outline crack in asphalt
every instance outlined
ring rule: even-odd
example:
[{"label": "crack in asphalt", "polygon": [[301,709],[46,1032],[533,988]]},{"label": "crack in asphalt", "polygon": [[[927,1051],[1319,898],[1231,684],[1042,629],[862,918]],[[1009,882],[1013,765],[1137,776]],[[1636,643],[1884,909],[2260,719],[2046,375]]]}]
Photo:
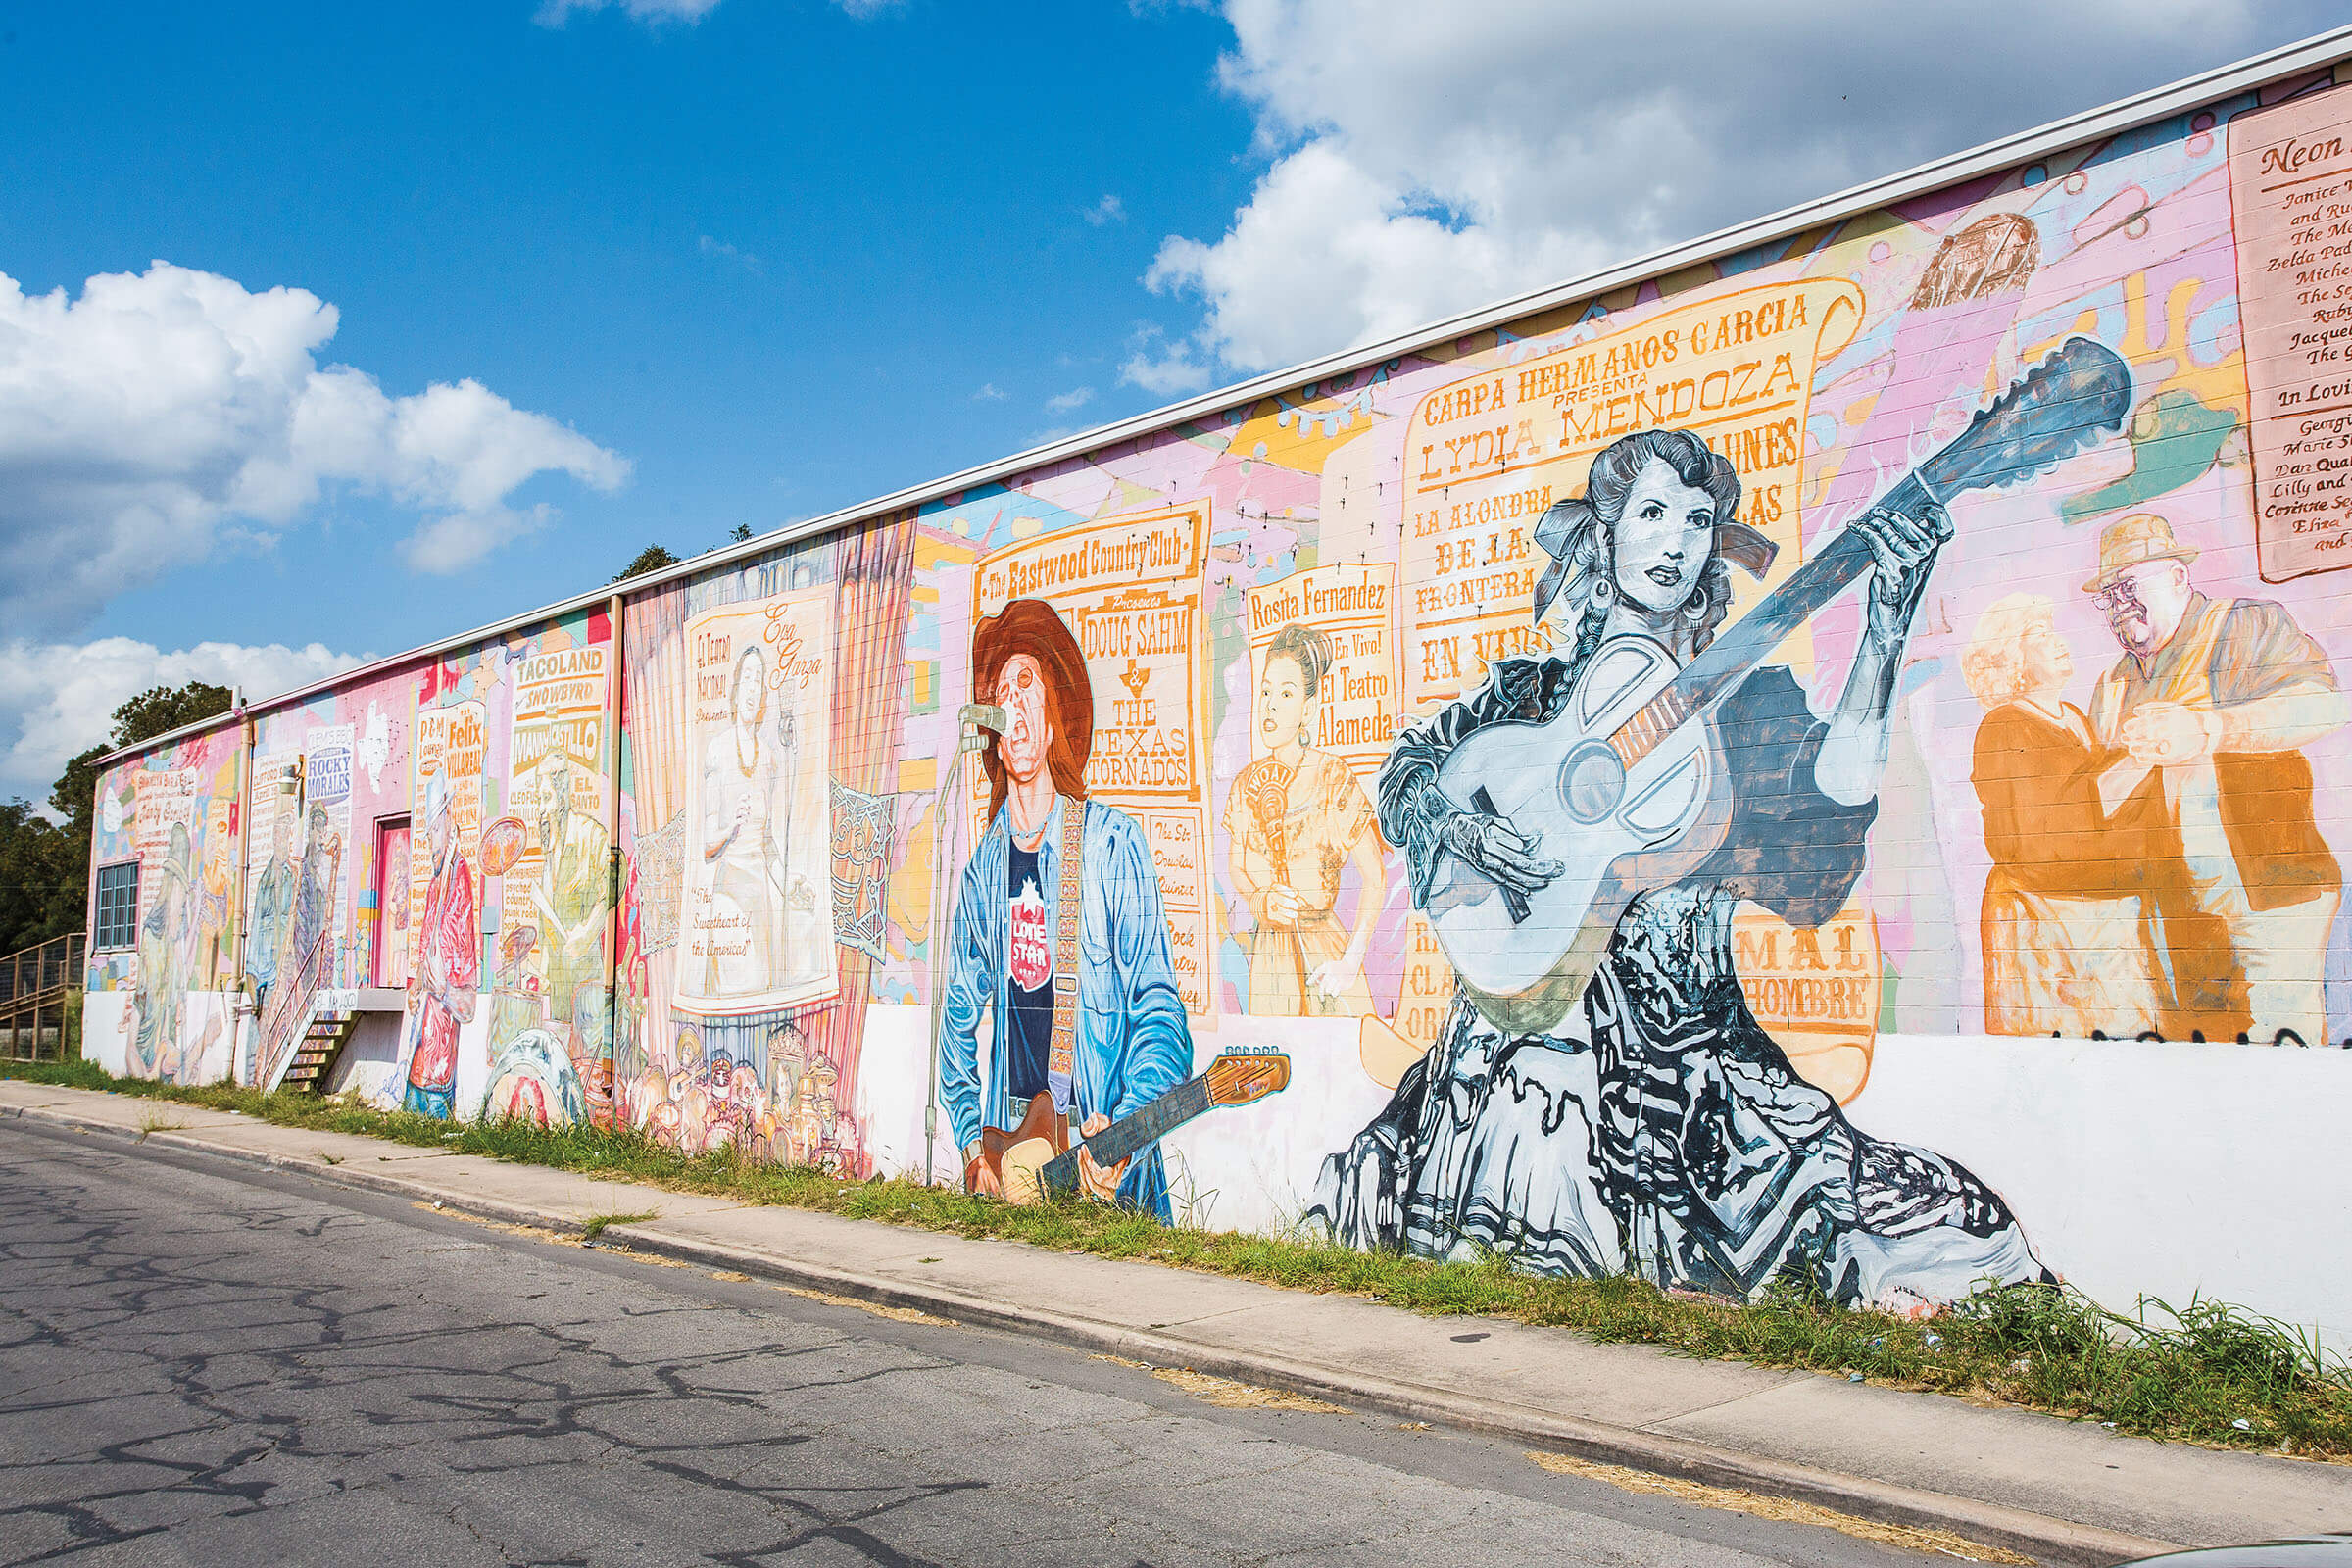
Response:
[{"label": "crack in asphalt", "polygon": [[1627,1502],[1580,1512],[1578,1483],[1527,1470],[1509,1492],[1384,1463],[1330,1446],[1369,1418],[1196,1408],[1158,1383],[1072,1356],[1066,1372],[1025,1373],[991,1364],[974,1330],[883,1324],[752,1284],[721,1285],[529,1239],[460,1236],[455,1221],[293,1177],[215,1173],[196,1156],[122,1152],[24,1135],[0,1144],[0,1565],[258,1559],[541,1568],[607,1562],[746,1565],[843,1560],[913,1568],[981,1563],[1127,1565],[1583,1562],[1741,1568],[1767,1561],[1881,1564],[1916,1558],[1804,1549],[1815,1535],[1662,1530]]}]

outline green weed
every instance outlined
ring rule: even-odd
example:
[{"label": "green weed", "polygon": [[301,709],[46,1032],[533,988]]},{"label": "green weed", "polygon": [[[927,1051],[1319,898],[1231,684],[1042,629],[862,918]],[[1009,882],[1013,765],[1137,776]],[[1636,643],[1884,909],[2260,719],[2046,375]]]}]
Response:
[{"label": "green weed", "polygon": [[[242,1112],[279,1125],[363,1135],[644,1184],[956,1234],[1200,1270],[1294,1290],[1352,1294],[1430,1315],[1482,1314],[1571,1330],[1597,1341],[1653,1345],[1680,1354],[1863,1377],[1887,1386],[1969,1395],[2109,1424],[2121,1432],[2352,1461],[2352,1372],[2310,1333],[2199,1296],[2179,1307],[2145,1298],[2129,1316],[2109,1311],[2070,1289],[2027,1285],[1985,1290],[1936,1317],[1920,1319],[1842,1307],[1800,1286],[1777,1283],[1751,1303],[1662,1290],[1630,1276],[1579,1279],[1531,1274],[1497,1253],[1454,1262],[1348,1249],[1308,1235],[1278,1237],[1178,1226],[1073,1199],[1026,1208],[906,1179],[853,1181],[821,1169],[757,1164],[726,1151],[683,1155],[631,1129],[549,1128],[530,1122],[452,1123],[335,1099],[116,1079],[88,1063],[0,1064],[0,1075]],[[590,1219],[587,1234],[653,1216],[612,1214]]]},{"label": "green weed", "polygon": [[651,1210],[625,1213],[601,1213],[589,1217],[582,1226],[582,1240],[590,1242],[597,1241],[609,1226],[636,1224],[657,1218],[656,1212]]}]

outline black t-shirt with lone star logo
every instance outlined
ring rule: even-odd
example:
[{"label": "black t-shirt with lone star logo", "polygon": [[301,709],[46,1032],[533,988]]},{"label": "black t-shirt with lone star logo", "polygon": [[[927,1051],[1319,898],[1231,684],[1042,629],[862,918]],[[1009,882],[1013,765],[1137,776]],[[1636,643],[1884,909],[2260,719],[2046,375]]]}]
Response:
[{"label": "black t-shirt with lone star logo", "polygon": [[1048,1091],[1054,1005],[1054,943],[1041,884],[1038,853],[1014,842],[1008,846],[1007,1013],[1006,1090],[1016,1111],[1035,1096]]}]

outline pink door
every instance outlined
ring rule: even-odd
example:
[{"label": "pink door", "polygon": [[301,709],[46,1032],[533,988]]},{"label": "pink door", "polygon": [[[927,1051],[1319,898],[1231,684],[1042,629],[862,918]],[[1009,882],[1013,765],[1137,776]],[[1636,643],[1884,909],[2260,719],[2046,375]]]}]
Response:
[{"label": "pink door", "polygon": [[411,819],[405,816],[378,820],[374,887],[376,909],[372,983],[380,987],[405,987],[410,979],[413,937],[411,930]]}]

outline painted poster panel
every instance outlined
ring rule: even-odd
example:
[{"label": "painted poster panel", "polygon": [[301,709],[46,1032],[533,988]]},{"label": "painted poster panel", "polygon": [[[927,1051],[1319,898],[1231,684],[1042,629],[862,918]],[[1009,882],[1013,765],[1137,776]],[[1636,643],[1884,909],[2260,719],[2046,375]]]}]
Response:
[{"label": "painted poster panel", "polygon": [[1778,1041],[1797,1074],[1845,1103],[1859,1096],[1868,1078],[1881,1004],[1882,978],[1875,924],[1867,906],[1849,905],[1817,928],[1794,924],[1749,903],[1734,914],[1734,957],[1744,999],[1757,1023]]},{"label": "painted poster panel", "polygon": [[347,927],[349,858],[355,726],[345,723],[313,727],[303,742],[303,853],[292,929],[292,958],[297,970],[322,940],[328,945],[319,958],[320,984],[346,985],[344,945],[334,933]]},{"label": "painted poster panel", "polygon": [[826,1000],[838,991],[832,909],[832,838],[829,817],[833,593],[813,587],[708,611],[687,622],[684,645],[690,650],[692,787],[675,1005],[692,1014],[737,1016]]},{"label": "painted poster panel", "polygon": [[2254,401],[2252,426],[2257,491],[2255,512],[2262,578],[2273,583],[2352,564],[2352,93],[2340,89],[2298,99],[2235,119],[2228,129],[2233,214],[2249,381]]},{"label": "painted poster panel", "polygon": [[[1340,758],[1359,778],[1375,773],[1396,739],[1401,695],[1393,628],[1396,566],[1386,563],[1314,567],[1246,591],[1252,669],[1263,684],[1268,652],[1289,626],[1300,628],[1294,639],[1316,633],[1324,644],[1321,678],[1312,691],[1300,740],[1317,752]],[[1262,715],[1251,735],[1252,756],[1264,755],[1285,737],[1267,728]]]},{"label": "painted poster panel", "polygon": [[[592,820],[603,812],[599,776],[604,760],[604,715],[608,686],[609,647],[589,645],[557,651],[526,651],[512,666],[513,703],[509,760],[508,810],[531,824],[551,810],[577,811]],[[548,846],[543,835],[530,838],[515,868],[522,876],[537,877]]]},{"label": "painted poster panel", "polygon": [[1319,566],[1246,591],[1253,687],[1251,760],[1232,783],[1222,824],[1230,844],[1229,872],[1250,910],[1250,928],[1242,936],[1250,964],[1246,1010],[1257,1016],[1369,1016],[1374,1009],[1364,959],[1388,889],[1384,850],[1363,781],[1377,771],[1396,734],[1398,688],[1392,634],[1394,567],[1385,564]]},{"label": "painted poster panel", "polygon": [[886,960],[885,934],[889,900],[888,871],[896,821],[891,799],[854,790],[835,781],[831,787],[832,917],[838,942],[877,961]]},{"label": "painted poster panel", "polygon": [[[304,827],[300,796],[302,768],[299,751],[258,754],[253,760],[251,842],[246,925],[243,945],[244,976],[253,993],[257,1014],[264,1008],[281,974],[291,973],[294,916],[299,889]],[[240,1081],[251,1081],[251,1062],[240,1062]]]},{"label": "painted poster panel", "polygon": [[[1649,316],[1636,325],[1584,338],[1554,352],[1452,383],[1420,399],[1406,428],[1403,570],[1409,589],[1405,675],[1412,703],[1456,696],[1474,687],[1494,661],[1542,651],[1544,633],[1528,611],[1548,559],[1537,544],[1538,523],[1555,500],[1575,493],[1594,453],[1631,430],[1687,428],[1731,462],[1744,481],[1739,519],[1785,546],[1798,544],[1798,483],[1816,369],[1850,340],[1861,323],[1862,293],[1844,279],[1808,278],[1734,290]],[[1797,562],[1792,548],[1761,584],[1769,588]]]},{"label": "painted poster panel", "polygon": [[200,771],[192,767],[145,771],[134,775],[133,848],[142,859],[170,856],[176,836],[183,861],[199,829],[196,807]]},{"label": "painted poster panel", "polygon": [[483,777],[487,759],[488,721],[486,706],[476,698],[419,710],[416,715],[414,748],[414,846],[410,861],[408,928],[416,940],[421,940],[427,892],[435,872],[429,846],[435,816],[447,810],[456,851],[471,867],[482,865]]},{"label": "painted poster panel", "polygon": [[[1207,956],[1214,945],[1208,880],[1206,693],[1201,663],[1201,578],[1208,508],[1195,504],[1118,516],[1038,535],[981,557],[975,567],[973,606],[976,621],[999,615],[1014,600],[1036,600],[1054,608],[1077,639],[1094,692],[1094,730],[1084,775],[1090,797],[1123,809],[1139,824],[1158,874],[1177,982],[1187,1013],[1200,1017],[1211,1013]],[[987,786],[984,779],[973,782],[974,838],[986,827]]]}]

